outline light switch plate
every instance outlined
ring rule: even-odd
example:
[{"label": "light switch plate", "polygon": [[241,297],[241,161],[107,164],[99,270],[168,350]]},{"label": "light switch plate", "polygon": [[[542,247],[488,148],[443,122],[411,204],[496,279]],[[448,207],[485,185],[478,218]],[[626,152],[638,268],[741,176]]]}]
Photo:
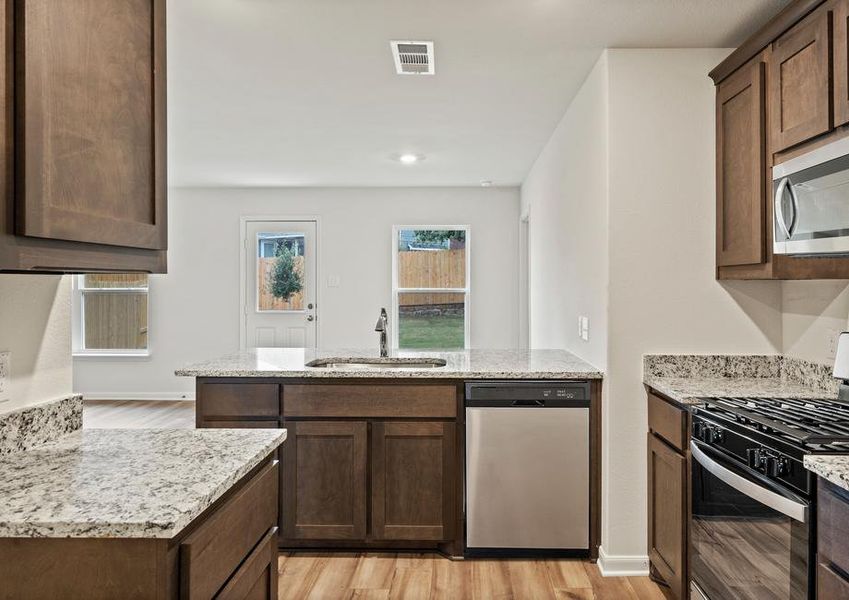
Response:
[{"label": "light switch plate", "polygon": [[8,401],[10,398],[10,389],[9,391],[11,377],[10,372],[10,367],[11,353],[8,351],[2,351],[0,354],[0,402]]},{"label": "light switch plate", "polygon": [[580,325],[580,330],[579,334],[581,339],[584,341],[588,341],[589,337],[589,318],[584,316],[579,317]]}]

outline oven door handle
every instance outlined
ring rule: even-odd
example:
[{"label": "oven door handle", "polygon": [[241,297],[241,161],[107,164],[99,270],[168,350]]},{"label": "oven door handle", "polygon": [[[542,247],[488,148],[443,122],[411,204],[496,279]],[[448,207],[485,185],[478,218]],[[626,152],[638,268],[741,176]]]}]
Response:
[{"label": "oven door handle", "polygon": [[732,471],[707,455],[695,442],[690,441],[690,450],[695,460],[710,473],[728,485],[747,496],[777,511],[794,520],[804,523],[808,522],[808,506],[762,486]]}]

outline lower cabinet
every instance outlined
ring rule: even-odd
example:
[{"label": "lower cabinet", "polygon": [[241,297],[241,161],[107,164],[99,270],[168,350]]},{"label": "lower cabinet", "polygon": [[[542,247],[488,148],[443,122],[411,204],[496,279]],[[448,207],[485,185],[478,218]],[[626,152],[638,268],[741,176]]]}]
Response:
[{"label": "lower cabinet", "polygon": [[455,424],[442,422],[376,422],[372,428],[372,475],[371,479],[372,517],[372,534],[374,538],[384,540],[423,540],[440,541],[451,537],[450,517],[453,507]]},{"label": "lower cabinet", "polygon": [[455,492],[455,423],[440,421],[338,421],[287,421],[288,438],[281,448],[283,470],[281,504],[282,526],[282,543],[304,541],[332,541],[347,540],[353,542],[406,541],[448,541],[453,535]]},{"label": "lower cabinet", "polygon": [[819,478],[817,498],[817,599],[822,600],[835,600],[849,598],[849,492]]},{"label": "lower cabinet", "polygon": [[287,439],[281,448],[282,460],[281,501],[282,537],[297,540],[358,540],[366,538],[367,448],[367,423],[363,421],[346,422],[342,421],[286,422]]},{"label": "lower cabinet", "polygon": [[689,458],[687,449],[687,412],[673,404],[649,392],[649,432],[647,436],[648,548],[651,575],[666,584],[672,597],[681,600],[688,598],[688,576],[687,555],[689,512]]}]

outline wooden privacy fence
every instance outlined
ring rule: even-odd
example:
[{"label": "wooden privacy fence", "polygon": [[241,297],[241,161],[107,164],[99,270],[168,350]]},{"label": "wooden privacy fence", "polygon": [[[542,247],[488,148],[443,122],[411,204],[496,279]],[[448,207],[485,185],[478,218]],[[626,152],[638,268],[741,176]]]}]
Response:
[{"label": "wooden privacy fence", "polygon": [[[286,301],[274,297],[269,290],[269,285],[276,260],[275,256],[268,258],[259,258],[258,275],[258,303],[260,310],[304,310],[303,295],[303,291],[295,293]],[[295,270],[301,275],[302,282],[305,286],[304,275],[304,256],[296,256],[294,259]]]},{"label": "wooden privacy fence", "polygon": [[[398,256],[398,285],[402,288],[464,288],[466,284],[466,256],[465,249],[422,251],[399,251]],[[400,293],[399,298],[399,306],[463,304],[465,295],[461,293]]]}]

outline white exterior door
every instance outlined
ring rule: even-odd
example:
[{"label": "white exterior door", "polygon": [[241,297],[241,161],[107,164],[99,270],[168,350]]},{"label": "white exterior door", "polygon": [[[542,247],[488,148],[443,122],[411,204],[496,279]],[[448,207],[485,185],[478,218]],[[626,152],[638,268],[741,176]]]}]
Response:
[{"label": "white exterior door", "polygon": [[244,225],[245,265],[245,293],[242,339],[246,348],[271,347],[315,348],[316,344],[317,225],[315,221],[285,221],[247,220]]}]

